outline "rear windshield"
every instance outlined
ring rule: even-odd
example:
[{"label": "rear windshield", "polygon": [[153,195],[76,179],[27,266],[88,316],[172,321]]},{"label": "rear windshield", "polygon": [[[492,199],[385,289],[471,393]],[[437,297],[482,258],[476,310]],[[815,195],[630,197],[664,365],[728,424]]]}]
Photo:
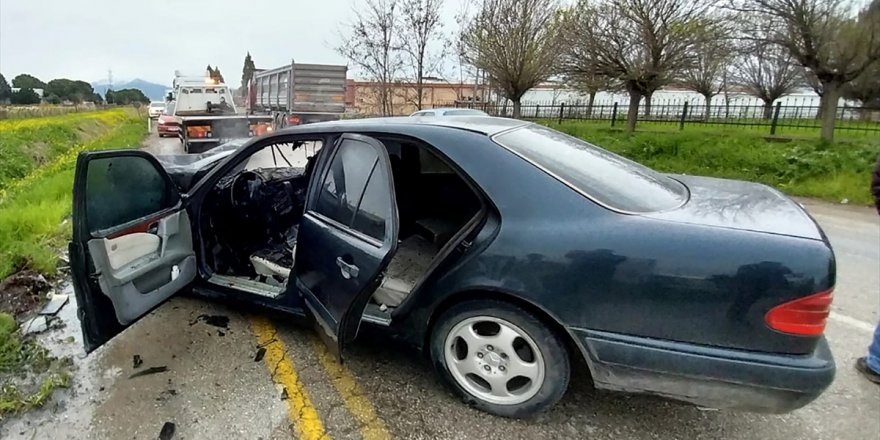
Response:
[{"label": "rear windshield", "polygon": [[445,115],[452,116],[478,115],[487,115],[486,113],[478,110],[465,109],[463,110],[450,110],[445,112]]},{"label": "rear windshield", "polygon": [[654,212],[678,207],[687,200],[688,193],[683,184],[660,173],[581,140],[539,125],[530,124],[495,136],[493,140],[524,158],[571,187],[599,203],[615,210],[637,213]]}]

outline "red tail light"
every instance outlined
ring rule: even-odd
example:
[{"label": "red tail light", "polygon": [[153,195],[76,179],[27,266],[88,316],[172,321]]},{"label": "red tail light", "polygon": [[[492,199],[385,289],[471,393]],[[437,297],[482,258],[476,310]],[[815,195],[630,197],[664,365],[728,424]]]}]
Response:
[{"label": "red tail light", "polygon": [[289,118],[288,116],[288,121],[289,125],[296,125],[300,124],[301,120],[298,116],[290,116]]},{"label": "red tail light", "polygon": [[833,296],[833,288],[825,291],[784,303],[773,308],[765,315],[765,321],[769,327],[782,333],[805,336],[817,336],[823,333],[826,325],[826,321],[829,314]]}]

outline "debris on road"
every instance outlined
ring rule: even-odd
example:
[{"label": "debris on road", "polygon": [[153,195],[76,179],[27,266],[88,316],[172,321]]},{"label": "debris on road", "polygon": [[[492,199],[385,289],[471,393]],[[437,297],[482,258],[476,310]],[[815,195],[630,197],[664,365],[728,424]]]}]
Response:
[{"label": "debris on road", "polygon": [[38,314],[43,315],[47,315],[54,316],[60,311],[62,307],[68,303],[69,299],[69,295],[65,294],[54,294],[54,293],[49,296],[49,301]]},{"label": "debris on road", "polygon": [[159,440],[168,440],[172,439],[176,429],[176,425],[172,422],[165,422],[161,428],[159,436]]},{"label": "debris on road", "polygon": [[254,358],[254,362],[258,362],[262,360],[266,352],[266,348],[264,347],[259,347],[256,352]]},{"label": "debris on road", "polygon": [[39,333],[46,331],[49,327],[48,318],[47,320],[46,316],[39,315],[24,322],[21,326],[21,335],[27,335]]},{"label": "debris on road", "polygon": [[136,369],[143,365],[143,361],[140,355],[136,354],[133,357],[133,369]]},{"label": "debris on road", "polygon": [[168,371],[167,366],[159,366],[157,367],[151,367],[141,371],[131,374],[128,379],[131,379],[137,377],[155,374],[164,372]]},{"label": "debris on road", "polygon": [[280,396],[282,401],[284,400],[288,400],[289,398],[288,389],[285,387],[284,386],[282,390],[281,396]]},{"label": "debris on road", "polygon": [[44,276],[34,271],[28,270],[24,270],[11,275],[5,279],[0,284],[0,309],[12,314],[17,318],[37,308],[41,302],[43,293],[49,290],[50,285]]},{"label": "debris on road", "polygon": [[222,315],[209,315],[203,314],[198,316],[195,320],[190,322],[190,325],[194,325],[196,323],[200,321],[213,326],[228,329],[229,317]]}]

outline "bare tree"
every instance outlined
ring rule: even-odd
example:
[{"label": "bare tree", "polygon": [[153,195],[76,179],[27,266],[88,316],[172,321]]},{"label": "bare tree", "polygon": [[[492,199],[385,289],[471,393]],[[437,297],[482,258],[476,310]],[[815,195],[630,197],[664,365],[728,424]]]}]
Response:
[{"label": "bare tree", "polygon": [[733,44],[728,38],[728,28],[719,24],[712,24],[705,29],[705,35],[697,41],[694,47],[695,55],[694,64],[683,70],[681,77],[681,85],[685,88],[695,92],[704,97],[705,103],[704,120],[708,121],[711,116],[711,103],[713,98],[724,90],[726,80],[725,76],[734,56],[734,49]]},{"label": "bare tree", "polygon": [[771,23],[771,31],[767,35],[767,41],[785,49],[794,61],[808,70],[819,82],[822,92],[820,103],[822,123],[822,140],[833,141],[835,116],[843,85],[858,77],[873,63],[880,59],[880,23],[876,18],[878,7],[871,5],[856,17],[854,3],[850,0],[730,0],[734,8],[746,14],[758,16]]},{"label": "bare tree", "polygon": [[479,10],[463,29],[461,37],[465,58],[472,65],[485,71],[490,81],[505,97],[513,102],[513,118],[521,117],[521,98],[526,92],[551,76],[559,53],[559,35],[557,23],[558,0],[483,0]]},{"label": "bare tree", "polygon": [[619,81],[630,95],[626,129],[631,132],[635,129],[640,101],[663,85],[667,84],[681,72],[694,64],[694,46],[701,34],[702,19],[713,4],[713,0],[608,0],[602,3],[595,4],[589,0],[581,0],[566,15],[566,37],[578,43],[566,46],[565,63],[570,72],[593,73]]},{"label": "bare tree", "polygon": [[425,77],[435,71],[442,60],[443,53],[430,54],[430,45],[440,42],[442,25],[440,13],[443,0],[400,0],[401,23],[400,30],[400,38],[403,50],[406,56],[406,64],[414,78],[415,87],[414,104],[418,110],[422,110],[424,95],[424,81]]},{"label": "bare tree", "polygon": [[383,115],[393,115],[393,99],[394,81],[403,65],[400,53],[400,43],[397,35],[399,7],[398,0],[364,0],[364,7],[355,9],[355,20],[350,26],[349,32],[340,36],[342,43],[336,48],[337,52],[359,68],[369,79],[376,83],[377,102]]},{"label": "bare tree", "polygon": [[759,40],[748,44],[742,50],[732,74],[732,81],[748,94],[761,100],[764,105],[763,117],[768,120],[771,116],[773,103],[778,99],[795,91],[801,82],[801,77],[796,66],[792,62],[792,58],[786,51],[771,43]]},{"label": "bare tree", "polygon": [[620,87],[614,81],[606,76],[602,76],[588,70],[583,72],[575,72],[565,76],[572,88],[588,95],[588,100],[586,112],[588,119],[592,114],[594,104],[596,95],[601,91],[611,91],[616,90]]}]

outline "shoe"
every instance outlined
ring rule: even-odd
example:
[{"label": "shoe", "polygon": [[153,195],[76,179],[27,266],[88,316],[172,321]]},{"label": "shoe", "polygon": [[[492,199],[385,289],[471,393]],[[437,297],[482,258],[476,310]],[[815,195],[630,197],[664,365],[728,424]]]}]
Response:
[{"label": "shoe", "polygon": [[876,384],[880,384],[880,374],[871,370],[868,366],[866,357],[862,357],[856,360],[855,366],[856,370],[860,372],[865,378],[872,382]]}]

